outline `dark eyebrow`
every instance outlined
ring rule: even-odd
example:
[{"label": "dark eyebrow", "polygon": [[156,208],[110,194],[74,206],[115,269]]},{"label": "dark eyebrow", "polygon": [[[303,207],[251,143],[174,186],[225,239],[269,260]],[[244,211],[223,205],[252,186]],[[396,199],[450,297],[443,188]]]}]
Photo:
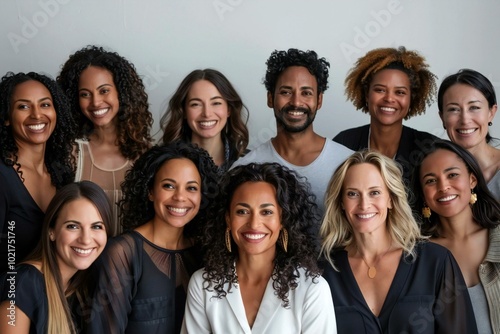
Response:
[{"label": "dark eyebrow", "polygon": [[[160,181],[161,182],[168,181],[172,183],[177,184],[177,181],[173,179],[169,178],[165,178]],[[187,182],[188,184],[192,183],[199,184],[199,182],[195,180],[192,180]]]},{"label": "dark eyebrow", "polygon": [[[19,102],[25,102],[30,103],[31,101],[32,100],[24,99],[17,99],[19,100],[15,100],[14,103]],[[44,97],[38,100],[37,102],[40,102],[48,99],[48,100],[52,101],[52,98],[49,96],[45,97]]]},{"label": "dark eyebrow", "polygon": [[[106,83],[104,84],[103,84],[97,87],[97,89],[99,89],[107,86],[112,87],[114,87],[113,84]],[[90,89],[86,88],[80,88],[79,91],[85,90],[87,91],[91,91]]]}]

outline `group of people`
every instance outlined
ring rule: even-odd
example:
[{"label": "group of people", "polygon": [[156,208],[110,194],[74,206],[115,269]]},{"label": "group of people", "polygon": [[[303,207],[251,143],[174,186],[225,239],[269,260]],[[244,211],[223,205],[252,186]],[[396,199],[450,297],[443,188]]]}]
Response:
[{"label": "group of people", "polygon": [[[340,132],[332,140],[314,132],[313,123],[328,87],[329,63],[314,52],[294,49],[273,52],[266,63],[267,106],[275,112],[277,136],[249,151],[248,111],[231,82],[216,69],[198,69],[188,74],[173,94],[161,119],[162,141],[155,145],[150,132],[153,121],[144,84],[132,63],[118,54],[92,45],[71,54],[55,80],[38,73],[7,73],[0,84],[0,333],[288,333],[500,333],[500,150],[489,130],[498,107],[492,83],[478,71],[464,69],[445,78],[440,85],[422,55],[403,47],[374,49],[358,60],[345,79],[345,93],[355,107],[370,115],[370,124]],[[424,113],[437,96],[439,114],[451,142],[403,125],[402,121]]]}]

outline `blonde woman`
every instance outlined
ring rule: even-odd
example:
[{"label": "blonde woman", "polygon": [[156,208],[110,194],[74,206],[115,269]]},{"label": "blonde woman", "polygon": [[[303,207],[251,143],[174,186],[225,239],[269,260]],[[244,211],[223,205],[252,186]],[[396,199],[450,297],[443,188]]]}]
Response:
[{"label": "blonde woman", "polygon": [[364,151],[355,153],[338,168],[329,183],[326,198],[326,213],[321,227],[322,245],[321,251],[326,260],[324,275],[330,286],[335,305],[338,333],[395,333],[408,332],[431,333],[478,333],[471,304],[464,281],[457,264],[450,252],[443,247],[423,240],[408,204],[400,170],[394,161],[377,152]]}]

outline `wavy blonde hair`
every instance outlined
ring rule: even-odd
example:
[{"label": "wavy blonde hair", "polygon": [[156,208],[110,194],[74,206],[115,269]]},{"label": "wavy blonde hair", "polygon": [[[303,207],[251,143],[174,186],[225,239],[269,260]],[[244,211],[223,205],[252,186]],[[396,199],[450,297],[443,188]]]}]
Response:
[{"label": "wavy blonde hair", "polygon": [[402,172],[395,162],[378,152],[367,150],[353,153],[343,164],[338,167],[329,182],[325,198],[325,215],[319,231],[322,239],[321,254],[335,268],[331,255],[331,251],[336,248],[343,248],[355,242],[352,228],[341,206],[342,202],[343,189],[345,177],[349,168],[355,165],[366,163],[375,166],[379,171],[389,192],[393,207],[387,217],[387,226],[392,239],[398,246],[402,248],[405,254],[416,258],[415,246],[419,240],[424,239],[421,235],[418,223],[416,222],[407,199],[407,193],[402,178]]}]

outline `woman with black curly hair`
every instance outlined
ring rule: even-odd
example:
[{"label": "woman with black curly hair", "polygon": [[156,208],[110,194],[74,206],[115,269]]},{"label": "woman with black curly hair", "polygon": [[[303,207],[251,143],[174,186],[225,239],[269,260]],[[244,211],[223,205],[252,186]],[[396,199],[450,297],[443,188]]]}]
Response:
[{"label": "woman with black curly hair", "polygon": [[168,108],[161,120],[163,132],[163,143],[169,143],[175,140],[181,140],[194,143],[209,152],[215,163],[219,168],[219,174],[224,174],[237,159],[245,154],[249,139],[248,130],[246,126],[248,119],[248,112],[236,90],[225,76],[219,71],[212,69],[199,69],[193,71],[186,76],[170,99]]},{"label": "woman with black curly hair", "polygon": [[204,228],[203,239],[205,267],[194,274],[189,284],[184,323],[182,333],[190,333],[336,333],[336,322],[330,291],[318,268],[313,225],[316,220],[314,200],[306,183],[294,172],[276,163],[240,165],[227,172],[222,181],[216,207]]},{"label": "woman with black curly hair", "polygon": [[56,190],[73,181],[75,165],[72,151],[75,140],[74,135],[76,127],[69,110],[66,97],[54,80],[44,75],[32,72],[15,74],[9,71],[0,81],[0,243],[0,272],[5,271],[24,259],[35,247],[39,239],[45,211]]},{"label": "woman with black curly hair", "polygon": [[356,151],[368,148],[378,151],[388,157],[396,160],[403,167],[403,178],[409,185],[412,167],[422,158],[422,150],[436,139],[434,135],[404,126],[403,121],[415,116],[425,113],[425,107],[433,102],[436,91],[436,76],[430,72],[424,58],[416,51],[410,51],[403,47],[397,48],[381,48],[372,50],[358,60],[345,79],[345,93],[357,110],[361,110],[370,115],[370,124],[342,131],[333,140]]},{"label": "woman with black curly hair", "polygon": [[195,241],[199,234],[200,224],[204,223],[210,200],[217,194],[217,183],[216,168],[207,152],[190,144],[178,142],[163,146],[155,146],[141,156],[127,173],[122,187],[124,195],[121,204],[122,221],[125,233],[110,240],[107,247],[97,265],[98,277],[96,290],[94,295],[89,333],[179,333],[182,322],[188,282],[192,273],[201,267],[201,255]]},{"label": "woman with black curly hair", "polygon": [[71,110],[80,127],[76,137],[83,140],[78,142],[78,156],[76,176],[75,180],[92,180],[104,189],[113,204],[114,234],[120,233],[118,203],[122,195],[120,185],[126,172],[135,160],[151,146],[152,139],[150,135],[150,130],[152,123],[152,116],[150,112],[144,85],[133,64],[115,52],[106,51],[101,47],[89,46],[72,54],[64,65],[57,80],[70,100]]}]

